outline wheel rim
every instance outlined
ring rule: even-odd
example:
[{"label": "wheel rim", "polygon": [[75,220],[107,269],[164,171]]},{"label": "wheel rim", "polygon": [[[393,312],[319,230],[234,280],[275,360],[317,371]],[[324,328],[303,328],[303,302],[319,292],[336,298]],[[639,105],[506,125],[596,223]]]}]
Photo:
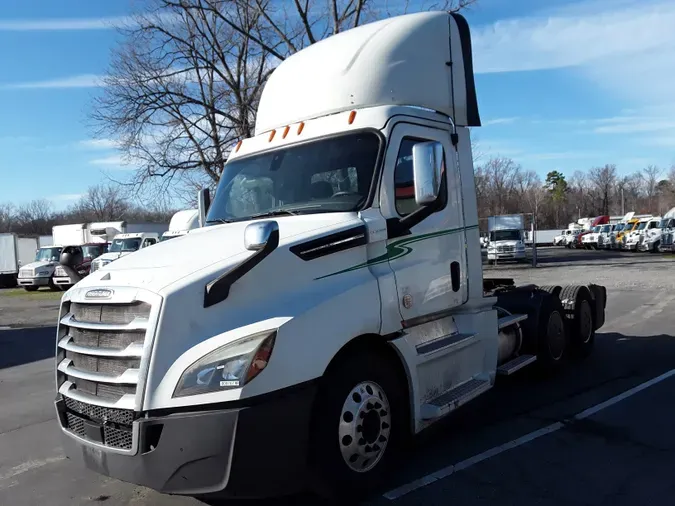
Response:
[{"label": "wheel rim", "polygon": [[355,472],[367,472],[374,468],[384,455],[390,437],[391,425],[391,416],[390,407],[386,394],[378,384],[369,381],[360,383],[352,389],[344,402],[340,416],[339,431],[339,443],[342,456],[348,467]]},{"label": "wheel rim", "polygon": [[565,342],[564,323],[560,314],[558,311],[553,311],[549,316],[547,324],[547,328],[548,344],[551,357],[553,360],[557,361],[561,359],[563,355],[565,347]]},{"label": "wheel rim", "polygon": [[590,305],[587,300],[582,300],[580,305],[579,318],[580,318],[579,325],[579,331],[582,338],[582,343],[585,344],[589,342],[592,335],[592,329],[593,325],[591,309]]}]

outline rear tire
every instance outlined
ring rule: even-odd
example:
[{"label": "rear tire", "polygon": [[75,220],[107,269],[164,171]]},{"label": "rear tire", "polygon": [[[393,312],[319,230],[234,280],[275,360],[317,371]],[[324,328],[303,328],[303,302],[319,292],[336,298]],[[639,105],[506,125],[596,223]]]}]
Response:
[{"label": "rear tire", "polygon": [[564,309],[569,331],[570,354],[576,358],[584,358],[591,354],[594,346],[595,332],[595,321],[593,307],[593,301],[589,290],[584,286],[565,286],[560,293],[560,298],[563,304]]},{"label": "rear tire", "polygon": [[537,363],[541,371],[545,373],[553,373],[558,371],[563,365],[567,356],[567,352],[569,341],[567,328],[564,313],[564,309],[560,300],[557,296],[552,294],[543,299],[541,308],[539,314],[537,348]]},{"label": "rear tire", "polygon": [[409,434],[409,409],[406,383],[397,373],[396,364],[389,358],[373,351],[365,351],[349,357],[330,369],[323,379],[317,397],[312,427],[309,461],[315,476],[311,481],[315,492],[329,499],[346,500],[350,503],[378,488],[383,483]]}]

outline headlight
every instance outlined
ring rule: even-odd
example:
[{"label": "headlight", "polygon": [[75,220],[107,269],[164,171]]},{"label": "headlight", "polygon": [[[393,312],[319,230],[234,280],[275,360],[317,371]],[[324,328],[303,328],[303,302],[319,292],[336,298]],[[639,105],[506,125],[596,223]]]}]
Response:
[{"label": "headlight", "polygon": [[276,330],[256,334],[234,342],[217,349],[201,358],[186,369],[182,375],[172,397],[180,397],[230,389],[241,388],[257,376],[267,365],[275,342]]}]

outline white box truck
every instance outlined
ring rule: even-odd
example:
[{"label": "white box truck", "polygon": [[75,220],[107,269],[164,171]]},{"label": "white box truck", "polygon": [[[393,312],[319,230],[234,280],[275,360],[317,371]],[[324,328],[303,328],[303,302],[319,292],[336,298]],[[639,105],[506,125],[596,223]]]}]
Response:
[{"label": "white box truck", "polygon": [[492,216],[488,218],[488,235],[487,258],[489,263],[495,263],[499,260],[507,260],[526,261],[525,230],[523,215],[519,214],[509,215]]},{"label": "white box truck", "polygon": [[0,286],[5,287],[11,287],[16,286],[18,278],[23,267],[28,264],[33,260],[38,244],[38,239],[34,237],[26,237],[20,236],[14,233],[2,233],[0,236]]},{"label": "white box truck", "polygon": [[352,504],[388,476],[406,440],[493,387],[497,377],[532,364],[548,371],[562,366],[568,358],[586,356],[592,351],[595,331],[604,324],[606,292],[603,286],[515,286],[512,280],[483,279],[469,127],[480,126],[473,76],[469,27],[462,16],[445,12],[426,12],[387,19],[340,33],[286,58],[268,79],[258,106],[255,135],[240,142],[228,157],[214,200],[200,198],[200,227],[183,237],[123,257],[80,281],[62,297],[57,334],[55,405],[66,456],[96,472],[164,492],[204,498],[274,496],[309,487]]}]

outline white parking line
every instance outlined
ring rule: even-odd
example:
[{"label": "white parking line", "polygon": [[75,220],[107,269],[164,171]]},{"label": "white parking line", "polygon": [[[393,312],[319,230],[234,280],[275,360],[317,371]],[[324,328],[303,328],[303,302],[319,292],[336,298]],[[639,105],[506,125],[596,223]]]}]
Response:
[{"label": "white parking line", "polygon": [[[413,491],[424,487],[434,482],[451,475],[455,472],[463,470],[506,451],[523,445],[540,437],[557,431],[565,426],[561,421],[550,425],[493,448],[455,464],[448,466],[409,483],[396,488],[384,494],[385,499],[395,500]],[[645,382],[603,402],[589,408],[573,416],[571,420],[581,420],[593,415],[600,411],[632,396],[658,383],[675,375],[675,368],[659,376]]]}]

